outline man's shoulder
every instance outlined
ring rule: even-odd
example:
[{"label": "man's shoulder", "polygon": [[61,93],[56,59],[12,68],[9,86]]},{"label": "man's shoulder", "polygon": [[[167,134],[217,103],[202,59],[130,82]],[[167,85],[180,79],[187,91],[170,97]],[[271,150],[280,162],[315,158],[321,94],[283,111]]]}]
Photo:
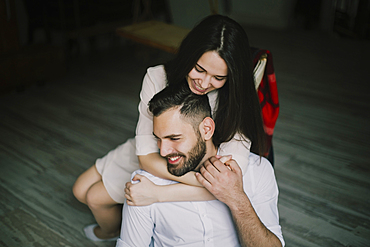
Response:
[{"label": "man's shoulder", "polygon": [[167,185],[177,183],[176,181],[165,179],[155,176],[152,174],[144,170],[140,169],[133,172],[131,178],[131,182],[134,184],[140,182],[138,181],[132,181],[132,178],[137,174],[144,176],[154,183],[154,184],[159,185]]}]

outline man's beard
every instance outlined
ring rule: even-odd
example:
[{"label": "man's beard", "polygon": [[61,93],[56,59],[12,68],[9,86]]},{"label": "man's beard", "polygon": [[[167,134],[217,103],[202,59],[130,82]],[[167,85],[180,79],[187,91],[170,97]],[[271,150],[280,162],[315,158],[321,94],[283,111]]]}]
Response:
[{"label": "man's beard", "polygon": [[[193,171],[199,164],[202,160],[206,153],[206,145],[205,141],[203,141],[199,133],[198,139],[197,140],[197,144],[190,150],[188,154],[188,159],[185,154],[181,153],[169,154],[171,155],[166,156],[167,160],[167,168],[169,172],[170,173],[176,176],[181,176],[185,174],[190,171]],[[168,158],[173,156],[182,156],[183,158],[182,162],[179,164],[174,166],[168,162]]]}]

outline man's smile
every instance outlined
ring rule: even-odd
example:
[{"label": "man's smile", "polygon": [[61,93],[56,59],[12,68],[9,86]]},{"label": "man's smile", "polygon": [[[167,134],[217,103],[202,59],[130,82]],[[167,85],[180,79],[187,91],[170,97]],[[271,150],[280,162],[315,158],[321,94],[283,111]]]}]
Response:
[{"label": "man's smile", "polygon": [[181,158],[184,156],[180,155],[172,155],[168,157],[167,156],[168,163],[172,165],[179,164],[181,160]]}]

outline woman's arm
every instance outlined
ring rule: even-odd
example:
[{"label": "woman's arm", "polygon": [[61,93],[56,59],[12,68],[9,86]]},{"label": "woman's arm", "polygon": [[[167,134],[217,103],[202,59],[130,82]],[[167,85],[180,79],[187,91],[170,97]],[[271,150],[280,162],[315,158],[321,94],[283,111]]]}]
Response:
[{"label": "woman's arm", "polygon": [[[182,180],[185,182],[175,184],[162,186],[156,185],[144,176],[136,174],[132,180],[135,181],[140,181],[140,183],[133,184],[130,182],[126,184],[125,192],[126,194],[127,204],[131,206],[143,206],[158,202],[181,201],[202,201],[215,200],[215,197],[205,188],[197,186],[192,186],[185,184],[187,179],[186,176],[189,175],[191,179],[196,178],[194,172],[190,172],[181,177],[174,176],[168,173],[166,166],[165,161],[161,168],[165,167],[163,171],[164,176],[169,175],[167,179],[175,181],[178,180]],[[159,157],[158,162],[163,162],[164,159],[157,154],[153,154],[149,156],[140,158],[149,159],[146,161],[153,161]],[[223,163],[228,161],[233,157],[229,156],[216,156]],[[146,171],[159,178],[160,176],[153,173],[160,172],[160,169],[156,169],[152,168],[154,172]]]},{"label": "woman's arm", "polygon": [[143,206],[158,202],[189,201],[201,201],[214,200],[214,197],[207,189],[203,188],[196,178],[195,173],[191,171],[180,177],[174,176],[168,172],[166,160],[157,153],[152,153],[144,156],[139,156],[140,166],[142,169],[158,177],[179,182],[181,183],[171,185],[161,186],[156,185],[146,178],[140,175],[136,175],[132,180],[140,180],[140,183],[135,184],[127,183],[125,191],[128,205],[135,206]]},{"label": "woman's arm", "polygon": [[153,203],[159,202],[188,201],[200,201],[215,200],[215,197],[206,189],[202,187],[188,185],[180,183],[169,185],[156,185],[144,176],[137,174],[133,177],[133,181],[141,181],[134,184],[130,182],[126,183],[125,194],[127,204],[131,206],[144,206],[149,205]]}]

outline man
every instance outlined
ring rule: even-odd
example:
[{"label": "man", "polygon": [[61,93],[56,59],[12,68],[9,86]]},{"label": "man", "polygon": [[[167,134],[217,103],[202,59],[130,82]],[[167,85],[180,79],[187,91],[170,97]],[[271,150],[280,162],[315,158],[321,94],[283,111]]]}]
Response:
[{"label": "man", "polygon": [[[267,160],[254,154],[249,155],[249,168],[243,177],[239,167],[232,159],[223,164],[217,157],[217,150],[212,141],[215,125],[211,117],[208,96],[201,96],[190,93],[186,90],[174,93],[170,88],[166,88],[153,97],[149,104],[149,108],[153,115],[153,134],[157,138],[161,156],[167,159],[167,168],[170,173],[177,176],[181,176],[190,171],[201,171],[197,174],[198,180],[219,200],[190,202],[175,202],[157,203],[147,206],[139,207],[124,205],[120,240],[116,241],[118,246],[179,246],[284,246],[277,208],[277,201],[278,191],[272,167]],[[176,182],[159,178],[140,170],[134,173],[144,175],[157,185],[168,185]]]}]

